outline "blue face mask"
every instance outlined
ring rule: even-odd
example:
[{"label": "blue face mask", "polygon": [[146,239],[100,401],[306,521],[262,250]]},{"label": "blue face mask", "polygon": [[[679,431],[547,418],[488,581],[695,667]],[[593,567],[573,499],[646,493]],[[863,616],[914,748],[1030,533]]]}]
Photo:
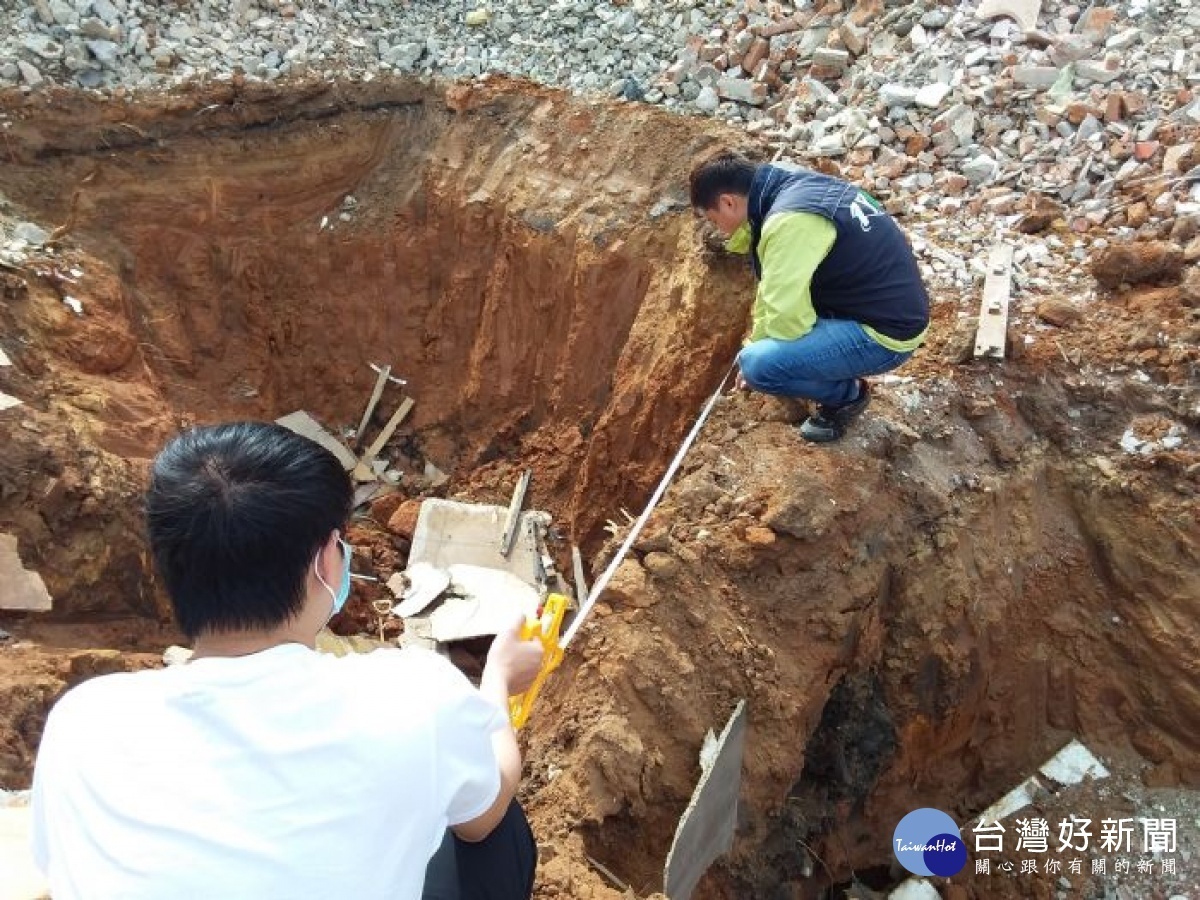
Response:
[{"label": "blue face mask", "polygon": [[333,601],[329,619],[342,610],[349,596],[351,580],[350,576],[352,551],[349,545],[339,537],[337,540],[341,547],[343,555],[343,568],[340,582],[336,592],[324,581],[316,567],[316,560],[314,560],[314,571],[318,579],[330,594]]}]

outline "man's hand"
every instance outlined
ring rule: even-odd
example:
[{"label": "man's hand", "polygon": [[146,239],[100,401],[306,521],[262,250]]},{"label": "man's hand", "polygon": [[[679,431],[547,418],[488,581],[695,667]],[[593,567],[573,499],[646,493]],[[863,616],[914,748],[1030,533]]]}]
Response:
[{"label": "man's hand", "polygon": [[521,640],[521,631],[526,621],[523,615],[508,627],[497,634],[489,651],[485,668],[485,677],[491,669],[491,675],[506,686],[508,696],[520,695],[531,686],[541,667],[543,659],[543,648],[541,643],[535,640]]},{"label": "man's hand", "polygon": [[735,380],[730,393],[745,392],[750,391],[750,387],[739,369],[735,377]]}]

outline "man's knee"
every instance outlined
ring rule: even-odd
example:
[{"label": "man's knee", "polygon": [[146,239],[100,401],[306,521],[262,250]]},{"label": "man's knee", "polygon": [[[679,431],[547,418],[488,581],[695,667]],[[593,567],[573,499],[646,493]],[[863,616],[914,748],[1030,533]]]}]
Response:
[{"label": "man's knee", "polygon": [[738,364],[742,377],[750,388],[761,391],[769,390],[774,384],[777,378],[773,374],[778,369],[770,341],[759,341],[743,347],[738,356]]}]

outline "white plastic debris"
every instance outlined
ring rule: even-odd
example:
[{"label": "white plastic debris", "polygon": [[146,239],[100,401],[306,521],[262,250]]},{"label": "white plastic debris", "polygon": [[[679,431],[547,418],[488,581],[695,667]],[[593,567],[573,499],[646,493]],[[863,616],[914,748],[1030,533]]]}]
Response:
[{"label": "white plastic debris", "polygon": [[1062,785],[1071,785],[1078,784],[1086,778],[1101,779],[1108,777],[1109,772],[1091,751],[1077,740],[1072,740],[1041,767],[1039,771],[1048,778]]},{"label": "white plastic debris", "polygon": [[165,665],[170,666],[182,665],[189,661],[193,655],[193,650],[179,645],[172,645],[163,652],[162,658]]},{"label": "white plastic debris", "polygon": [[63,303],[69,308],[78,316],[83,316],[83,306],[81,301],[71,296],[63,296]]}]

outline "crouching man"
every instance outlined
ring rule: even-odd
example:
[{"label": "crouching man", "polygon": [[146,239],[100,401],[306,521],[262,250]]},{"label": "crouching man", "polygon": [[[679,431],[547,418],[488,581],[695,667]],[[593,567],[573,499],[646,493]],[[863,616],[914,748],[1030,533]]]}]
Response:
[{"label": "crouching man", "polygon": [[95,678],[69,691],[51,711],[39,750],[33,788],[33,851],[56,900],[146,900],[163,898],[419,900],[527,900],[532,891],[537,848],[514,796],[522,769],[518,746],[507,716],[507,698],[528,688],[541,663],[541,646],[518,639],[518,623],[494,640],[479,690],[442,657],[419,649],[387,649],[339,658],[314,652],[316,634],[348,598],[351,551],[343,538],[353,499],[350,478],[328,450],[275,424],[243,423],[190,430],[172,440],[155,460],[147,501],[149,541],[181,630],[193,641],[195,656],[185,666]]},{"label": "crouching man", "polygon": [[840,439],[849,423],[867,407],[870,397],[867,377],[900,367],[923,341],[929,323],[928,297],[912,252],[898,225],[870,196],[844,181],[812,171],[774,165],[757,165],[738,155],[724,150],[695,165],[690,177],[691,205],[728,239],[727,248],[748,255],[758,282],[749,340],[739,355],[739,386],[775,395],[817,401],[817,411],[801,425],[800,434],[809,441],[826,442]]}]

